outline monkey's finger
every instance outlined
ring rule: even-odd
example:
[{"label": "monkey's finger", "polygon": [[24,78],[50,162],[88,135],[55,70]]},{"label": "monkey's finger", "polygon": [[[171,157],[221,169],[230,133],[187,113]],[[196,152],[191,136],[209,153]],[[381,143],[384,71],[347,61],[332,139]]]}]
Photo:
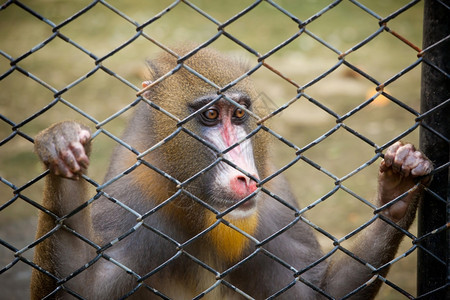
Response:
[{"label": "monkey's finger", "polygon": [[59,159],[55,159],[50,165],[50,169],[55,175],[60,176],[67,178],[74,178],[75,175],[70,170],[66,165],[63,160]]},{"label": "monkey's finger", "polygon": [[424,176],[430,174],[430,173],[432,170],[433,169],[432,164],[428,159],[422,159],[417,165],[416,167],[411,170],[411,174],[414,176]]},{"label": "monkey's finger", "polygon": [[380,172],[382,172],[382,173],[388,170],[390,168],[386,165],[386,161],[384,159],[381,161],[380,168]]},{"label": "monkey's finger", "polygon": [[384,156],[384,161],[387,168],[392,166],[392,165],[394,161],[395,155],[397,151],[403,144],[401,141],[397,142],[388,148]]},{"label": "monkey's finger", "polygon": [[81,129],[79,133],[79,142],[83,145],[84,145],[90,140],[91,136],[90,132],[88,130],[82,129]]},{"label": "monkey's finger", "polygon": [[82,169],[81,168],[76,159],[73,153],[70,149],[67,149],[60,151],[59,157],[66,168],[72,173],[76,173],[80,171]]},{"label": "monkey's finger", "polygon": [[89,160],[88,156],[87,156],[84,148],[81,144],[77,142],[72,142],[74,143],[70,143],[69,148],[71,150],[74,157],[77,163],[83,168],[87,168],[89,165]]},{"label": "monkey's finger", "polygon": [[414,151],[416,152],[410,152],[405,158],[401,168],[401,174],[406,177],[410,175],[410,171],[416,167],[420,163],[421,159],[421,153],[418,151]]},{"label": "monkey's finger", "polygon": [[415,150],[414,146],[411,144],[407,144],[398,148],[395,154],[395,157],[393,161],[392,167],[395,171],[400,172],[402,172],[401,171],[406,159],[411,152],[412,154]]}]

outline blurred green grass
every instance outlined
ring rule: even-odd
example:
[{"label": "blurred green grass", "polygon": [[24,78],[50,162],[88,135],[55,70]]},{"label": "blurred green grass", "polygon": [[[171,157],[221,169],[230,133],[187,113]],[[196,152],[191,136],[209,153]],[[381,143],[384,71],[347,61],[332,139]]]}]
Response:
[{"label": "blurred green grass", "polygon": [[[99,58],[131,39],[136,33],[134,26],[102,5],[98,3],[94,8],[60,29],[60,32]],[[63,40],[56,38],[48,44],[20,62],[19,66],[60,90],[92,70],[96,66],[92,58]],[[343,53],[379,29],[377,20],[351,3],[344,1],[305,27]],[[293,35],[300,30],[291,19],[264,1],[245,16],[225,28],[227,32],[263,54]],[[267,63],[302,87],[338,62],[338,55],[304,34],[287,46],[267,59]],[[134,100],[135,92],[108,74],[99,71],[61,96],[65,99],[98,120],[102,121]],[[346,60],[382,83],[416,60],[416,52],[387,32],[383,32],[368,44],[347,56]],[[342,116],[375,94],[375,85],[342,65],[327,77],[305,90],[307,94]],[[147,27],[143,32],[166,45],[171,46],[186,42],[201,43],[217,34],[217,26],[184,3],[180,3],[167,14]],[[341,128],[325,141],[305,152],[305,156],[339,177],[344,176],[374,156],[374,149]],[[336,125],[335,119],[302,97],[287,110],[272,119],[271,128],[301,148],[313,141]],[[345,121],[345,124],[381,146],[414,124],[414,115],[392,103],[376,101]],[[0,50],[16,59],[52,35],[51,27],[13,4],[0,12]],[[53,93],[16,70],[0,82],[0,114],[17,123],[29,117],[53,100]],[[334,195],[308,213],[307,217],[339,239],[369,219],[373,214],[368,207],[342,190]],[[0,176],[17,186],[21,186],[42,172],[29,141],[17,136],[0,148]],[[131,44],[101,63],[137,87],[146,78],[145,60],[152,57],[161,50],[146,39],[140,37]],[[301,161],[285,172],[303,208],[334,189],[334,180]],[[19,199],[0,213],[0,237],[19,248],[32,242],[34,228],[29,227],[24,231],[14,230],[36,219],[37,210]],[[281,106],[297,95],[297,88],[267,69],[261,68],[252,76],[261,93],[261,99],[272,109]],[[23,3],[55,24],[60,24],[92,1],[47,0],[29,1]],[[419,3],[389,22],[388,26],[420,48],[422,36],[422,17],[423,5]],[[412,70],[388,86],[385,91],[419,111],[420,67]],[[128,1],[110,0],[110,4],[141,24],[167,7],[172,1]],[[87,120],[62,103],[58,104],[19,130],[31,136],[55,122],[66,119]],[[204,1],[191,1],[219,22],[224,22],[252,3],[252,1]],[[115,142],[100,134],[95,142],[90,174],[98,183],[102,181]],[[394,265],[388,279],[415,296],[415,252]],[[345,181],[344,185],[368,200],[374,199],[378,162]],[[302,21],[308,19],[333,1],[309,0],[305,1],[275,1]],[[28,266],[21,274],[15,267],[0,276],[0,286],[15,296],[19,287],[26,288]],[[212,46],[240,59],[250,66],[257,65],[254,56],[225,37],[220,37]],[[382,17],[386,17],[409,1],[366,1],[360,2]],[[292,149],[275,141],[272,145],[273,159],[279,167],[296,157]],[[106,125],[106,129],[119,137],[130,111]],[[41,201],[42,183],[38,182],[22,193],[31,199]],[[385,285],[377,299],[400,299],[402,295]],[[0,183],[0,205],[13,198],[11,187]],[[11,127],[4,122],[0,122],[0,141],[11,134]],[[0,75],[10,69],[10,61],[0,54]],[[2,267],[13,259],[11,252],[2,250],[0,262]],[[418,144],[417,129],[404,139]],[[330,249],[331,243],[326,237],[318,236],[325,249]],[[405,239],[400,251],[405,251],[412,246],[411,241]]]}]

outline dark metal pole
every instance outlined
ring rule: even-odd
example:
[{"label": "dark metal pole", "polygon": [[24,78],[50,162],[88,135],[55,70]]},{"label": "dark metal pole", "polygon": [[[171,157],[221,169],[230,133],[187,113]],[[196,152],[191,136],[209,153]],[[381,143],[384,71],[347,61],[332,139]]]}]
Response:
[{"label": "dark metal pole", "polygon": [[[421,112],[425,113],[434,109],[434,111],[424,118],[420,134],[420,143],[422,151],[433,161],[434,165],[438,169],[429,188],[430,192],[425,193],[423,201],[419,208],[419,237],[432,232],[436,229],[445,227],[450,221],[450,177],[448,164],[450,157],[449,147],[450,129],[450,107],[449,103],[450,93],[450,0],[426,0],[424,14],[423,49],[427,49],[423,55],[422,73]],[[450,265],[449,261],[450,249],[450,232],[448,228],[429,236],[419,243],[418,262],[417,295],[422,299],[450,299]]]}]

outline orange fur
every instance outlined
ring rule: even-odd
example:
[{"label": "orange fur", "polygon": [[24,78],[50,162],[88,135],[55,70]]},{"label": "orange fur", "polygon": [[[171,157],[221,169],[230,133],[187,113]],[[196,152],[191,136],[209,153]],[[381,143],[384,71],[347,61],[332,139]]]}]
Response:
[{"label": "orange fur", "polygon": [[[209,238],[219,255],[226,261],[231,262],[239,260],[241,258],[242,254],[249,242],[248,238],[234,229],[222,223],[221,223],[210,232],[207,237]],[[254,235],[258,224],[258,214],[256,213],[248,218],[242,219],[228,219],[225,217],[224,219],[240,229],[250,235]],[[207,212],[206,225],[209,227],[217,221],[215,214]]]}]

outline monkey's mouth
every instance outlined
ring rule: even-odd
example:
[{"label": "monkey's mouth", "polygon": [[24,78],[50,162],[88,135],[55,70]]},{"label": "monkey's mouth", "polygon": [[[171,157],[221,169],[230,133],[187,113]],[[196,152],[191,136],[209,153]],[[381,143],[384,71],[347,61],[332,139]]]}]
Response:
[{"label": "monkey's mouth", "polygon": [[236,209],[248,210],[251,209],[256,206],[256,198],[255,196],[249,199],[244,201],[240,200],[236,203]]},{"label": "monkey's mouth", "polygon": [[249,197],[242,199],[238,199],[231,197],[222,199],[220,202],[221,210],[224,211],[229,211],[229,215],[238,218],[247,217],[252,214],[256,211],[257,201],[258,195],[256,194]]}]

